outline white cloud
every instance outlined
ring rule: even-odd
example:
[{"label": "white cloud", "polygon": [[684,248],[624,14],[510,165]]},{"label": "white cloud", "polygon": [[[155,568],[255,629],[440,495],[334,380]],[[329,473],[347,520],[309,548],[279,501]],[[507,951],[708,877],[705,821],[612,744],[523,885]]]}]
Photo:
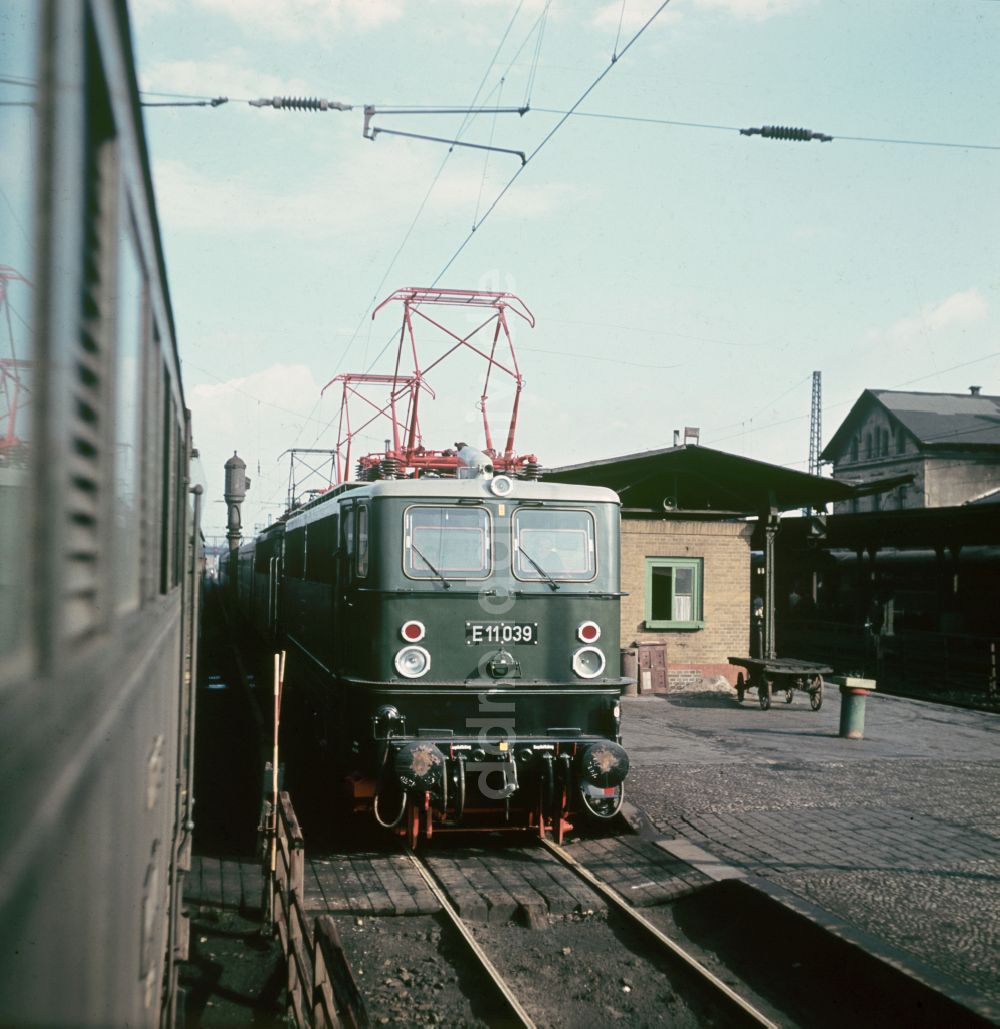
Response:
[{"label": "white cloud", "polygon": [[[620,23],[623,32],[633,33],[642,27],[656,11],[663,0],[642,0],[626,3],[624,9],[621,0],[613,0],[598,8],[591,19],[591,24],[595,27],[616,30]],[[670,20],[677,20],[682,16],[680,11],[672,10],[669,6],[657,17],[657,23],[664,23]]]},{"label": "white cloud", "polygon": [[979,291],[974,288],[951,295],[939,303],[922,307],[917,314],[901,319],[884,330],[871,330],[868,338],[873,341],[883,340],[890,343],[905,345],[917,339],[942,334],[947,331],[984,321],[988,314],[988,304]]},{"label": "white cloud", "polygon": [[[296,175],[296,189],[276,188],[254,179],[253,167],[224,177],[208,174],[180,160],[157,161],[153,170],[162,221],[173,229],[237,232],[268,232],[314,239],[341,237],[350,232],[382,233],[394,237],[410,223],[440,160],[441,148],[430,144],[412,146],[386,137],[374,144],[361,140],[360,133],[349,160],[334,161],[329,171]],[[479,218],[495,197],[506,174],[483,187],[481,168],[456,156],[438,182],[424,209],[424,218],[459,220],[469,226],[478,207]],[[521,181],[509,203],[500,203],[489,221],[536,219],[580,203],[586,194],[572,184],[546,181],[536,185]]]},{"label": "white cloud", "polygon": [[741,19],[760,20],[789,13],[802,6],[807,0],[694,0],[695,6],[708,10],[717,10]]},{"label": "white cloud", "polygon": [[293,95],[306,95],[311,91],[304,80],[284,78],[261,71],[252,65],[248,56],[241,51],[233,50],[225,57],[212,61],[177,60],[155,62],[141,70],[142,87],[144,91],[170,92],[179,94],[216,95],[251,98]]},{"label": "white cloud", "polygon": [[244,508],[243,524],[249,529],[282,513],[288,482],[288,458],[278,456],[291,447],[333,447],[336,424],[323,431],[336,414],[336,403],[327,397],[320,401],[320,384],[307,366],[278,364],[222,383],[202,384],[188,389],[187,400],[192,412],[193,436],[207,480],[206,533],[213,536],[225,532],[225,508],[215,503],[221,498],[225,463],[237,450],[253,483]]},{"label": "white cloud", "polygon": [[[658,15],[656,23],[664,23],[670,20],[679,20],[686,12],[690,17],[692,10],[717,11],[744,20],[762,20],[788,13],[802,6],[811,0],[690,0],[690,4],[683,8],[679,5],[671,4]],[[663,0],[632,0],[623,6],[621,0],[613,0],[598,8],[590,21],[594,27],[617,29],[620,21],[623,31],[634,32],[641,28],[658,9]]]},{"label": "white cloud", "polygon": [[196,4],[203,9],[230,17],[244,28],[278,39],[293,40],[308,38],[322,38],[323,34],[332,30],[366,31],[374,29],[400,18],[404,12],[405,0],[279,0],[195,0]]}]

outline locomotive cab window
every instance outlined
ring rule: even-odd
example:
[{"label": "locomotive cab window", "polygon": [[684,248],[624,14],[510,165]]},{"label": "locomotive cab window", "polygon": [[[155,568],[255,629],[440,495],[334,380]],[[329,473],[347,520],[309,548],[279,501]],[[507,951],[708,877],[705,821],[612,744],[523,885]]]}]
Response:
[{"label": "locomotive cab window", "polygon": [[355,527],[355,511],[353,503],[342,505],[342,515],[341,520],[343,537],[342,544],[342,551],[349,564],[354,553]]},{"label": "locomotive cab window", "polygon": [[520,508],[515,512],[512,523],[514,537],[513,554],[514,574],[518,579],[528,581],[592,581],[596,575],[596,559],[594,519],[590,511]]},{"label": "locomotive cab window", "polygon": [[481,579],[489,576],[492,569],[490,515],[484,508],[469,508],[420,506],[407,509],[404,518],[404,572],[408,577],[416,579]]},{"label": "locomotive cab window", "polygon": [[702,559],[662,558],[648,558],[646,562],[645,623],[647,628],[695,629],[703,627],[702,598]]}]

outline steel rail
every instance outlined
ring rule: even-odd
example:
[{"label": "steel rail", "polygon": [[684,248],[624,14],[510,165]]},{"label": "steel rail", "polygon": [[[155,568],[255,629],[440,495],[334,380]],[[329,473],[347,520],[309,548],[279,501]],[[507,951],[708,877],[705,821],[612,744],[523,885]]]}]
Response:
[{"label": "steel rail", "polygon": [[507,1004],[518,1024],[526,1029],[535,1029],[535,1023],[520,1003],[508,985],[474,937],[437,882],[433,875],[420,858],[411,849],[408,853],[409,858],[417,869],[477,960],[487,973]]},{"label": "steel rail", "polygon": [[644,930],[701,978],[709,983],[746,1017],[754,1024],[771,1029],[779,1029],[778,1024],[771,1020],[720,979],[640,913],[612,887],[603,882],[581,864],[562,847],[546,839],[541,839],[540,843],[562,863],[613,904],[615,908]]}]

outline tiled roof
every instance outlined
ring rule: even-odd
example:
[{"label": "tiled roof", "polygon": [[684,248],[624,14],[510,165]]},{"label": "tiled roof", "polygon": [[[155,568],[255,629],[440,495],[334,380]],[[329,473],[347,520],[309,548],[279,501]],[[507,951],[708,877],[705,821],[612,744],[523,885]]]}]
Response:
[{"label": "tiled roof", "polygon": [[1000,446],[1000,396],[965,394],[924,393],[882,390],[870,390],[872,394],[924,445],[959,446],[968,444]]},{"label": "tiled roof", "polygon": [[869,389],[863,392],[824,449],[822,456],[824,460],[836,460],[846,449],[859,421],[866,417],[873,404],[881,405],[923,448],[967,448],[1000,447],[1000,396],[967,393],[961,394],[916,392]]}]

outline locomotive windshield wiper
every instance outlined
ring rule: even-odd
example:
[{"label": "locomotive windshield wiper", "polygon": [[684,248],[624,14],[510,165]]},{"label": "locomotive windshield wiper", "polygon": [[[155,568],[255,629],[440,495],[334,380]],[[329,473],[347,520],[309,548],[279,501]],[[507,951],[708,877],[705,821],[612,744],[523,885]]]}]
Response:
[{"label": "locomotive windshield wiper", "polygon": [[421,558],[434,575],[442,582],[445,589],[450,589],[452,584],[445,578],[415,545],[411,541],[410,546],[414,553]]},{"label": "locomotive windshield wiper", "polygon": [[528,554],[518,542],[517,548],[523,556],[524,555],[534,568],[547,582],[554,592],[560,589],[560,588],[551,575],[542,568],[535,559]]}]

